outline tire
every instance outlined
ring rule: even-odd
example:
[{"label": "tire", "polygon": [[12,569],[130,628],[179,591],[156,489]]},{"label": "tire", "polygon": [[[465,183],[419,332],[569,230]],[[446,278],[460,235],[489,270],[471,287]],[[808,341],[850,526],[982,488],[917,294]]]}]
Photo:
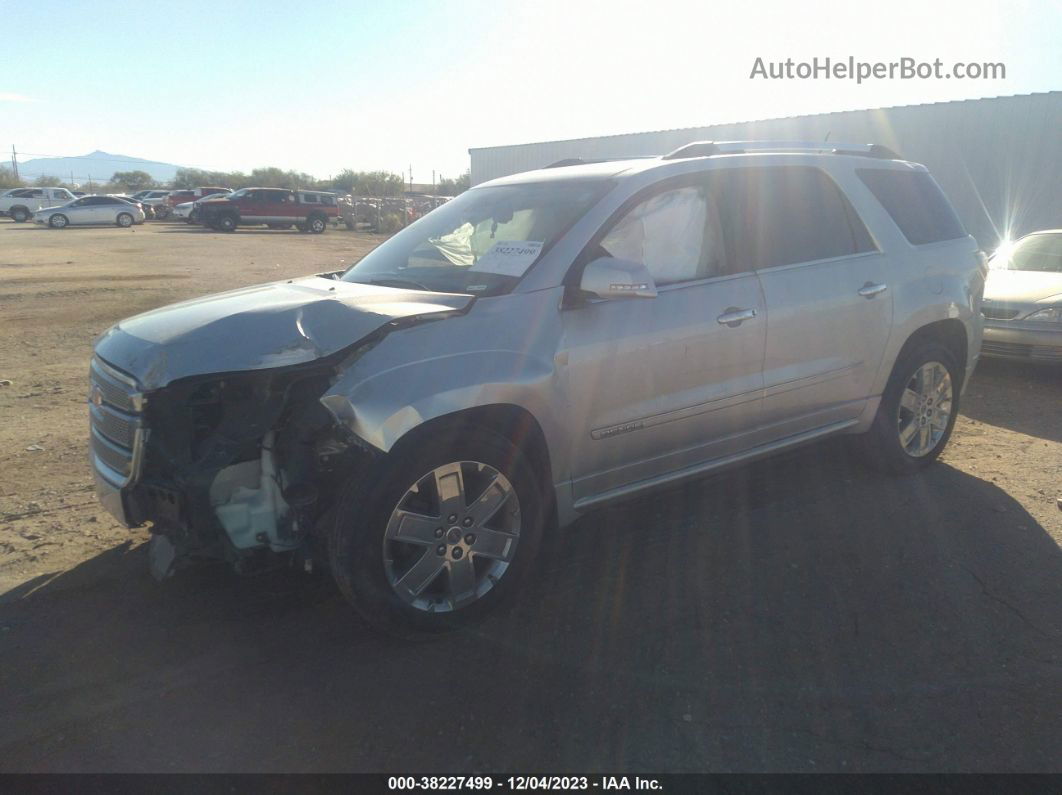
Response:
[{"label": "tire", "polygon": [[236,217],[230,214],[220,216],[216,219],[214,227],[219,231],[230,233],[235,231],[238,225]]},{"label": "tire", "polygon": [[116,221],[116,225],[123,228],[128,228],[133,225],[134,219],[132,215],[126,212],[122,212],[117,215]]},{"label": "tire", "polygon": [[304,233],[308,231],[308,225],[303,222],[296,222],[295,227],[299,232]]},{"label": "tire", "polygon": [[861,437],[862,451],[868,462],[877,469],[893,474],[907,474],[929,466],[938,458],[948,442],[960,409],[960,393],[962,386],[962,374],[951,351],[938,343],[928,342],[914,345],[898,359],[884,391],[879,409],[870,430]]},{"label": "tire", "polygon": [[314,234],[321,234],[327,229],[327,219],[321,216],[313,216],[308,219],[307,226],[309,231]]},{"label": "tire", "polygon": [[62,214],[55,214],[49,217],[49,227],[56,229],[61,229],[67,227],[69,223],[68,218]]},{"label": "tire", "polygon": [[[530,570],[541,542],[547,503],[535,472],[522,452],[501,435],[466,426],[419,439],[417,444],[403,443],[380,466],[350,481],[339,500],[329,538],[329,566],[341,592],[369,626],[384,633],[410,639],[426,637],[472,625],[502,604],[519,586]],[[444,506],[433,484],[440,469],[444,483],[454,483],[457,471],[469,497],[453,496]],[[396,520],[401,506],[429,519],[402,524]],[[419,590],[401,590],[406,577],[424,572]],[[489,495],[495,504],[481,516],[473,518],[474,509]],[[417,540],[409,544],[393,537],[400,532]],[[460,583],[450,578],[458,572],[465,578]]]},{"label": "tire", "polygon": [[12,219],[17,223],[21,223],[25,222],[29,219],[30,215],[29,211],[23,207],[15,207],[10,212]]}]

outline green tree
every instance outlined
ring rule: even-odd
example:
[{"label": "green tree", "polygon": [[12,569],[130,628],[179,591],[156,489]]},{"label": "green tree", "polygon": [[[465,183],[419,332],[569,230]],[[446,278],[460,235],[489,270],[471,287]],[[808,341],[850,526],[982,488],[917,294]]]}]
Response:
[{"label": "green tree", "polygon": [[455,196],[469,189],[470,185],[470,170],[465,170],[467,171],[456,179],[450,179],[443,177],[440,178],[437,189],[438,195],[449,196]]},{"label": "green tree", "polygon": [[134,192],[153,187],[157,184],[150,174],[141,170],[131,170],[133,171],[115,172],[109,181],[113,184],[123,186],[127,191]]},{"label": "green tree", "polygon": [[20,187],[24,184],[21,180],[15,178],[13,170],[9,167],[0,165],[0,188],[6,189]]},{"label": "green tree", "polygon": [[330,187],[335,190],[361,196],[374,197],[392,197],[399,196],[404,192],[405,182],[401,175],[386,171],[360,172],[347,169],[331,180]]},{"label": "green tree", "polygon": [[35,179],[32,183],[34,187],[59,187],[64,185],[62,180],[53,176],[41,175]]}]

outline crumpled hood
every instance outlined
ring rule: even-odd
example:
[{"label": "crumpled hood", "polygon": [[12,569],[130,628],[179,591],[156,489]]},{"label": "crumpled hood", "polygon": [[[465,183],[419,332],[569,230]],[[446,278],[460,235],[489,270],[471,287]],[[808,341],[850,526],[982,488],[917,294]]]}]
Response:
[{"label": "crumpled hood", "polygon": [[983,296],[986,301],[1008,303],[1033,303],[1047,299],[1062,293],[1062,273],[1006,270],[998,269],[989,271]]},{"label": "crumpled hood", "polygon": [[135,377],[144,390],[156,389],[189,376],[273,368],[309,362],[332,354],[356,343],[390,321],[413,316],[462,311],[474,301],[473,296],[419,291],[343,282],[319,277],[270,283],[190,300],[143,313],[118,323],[98,338],[94,349],[103,360]]}]

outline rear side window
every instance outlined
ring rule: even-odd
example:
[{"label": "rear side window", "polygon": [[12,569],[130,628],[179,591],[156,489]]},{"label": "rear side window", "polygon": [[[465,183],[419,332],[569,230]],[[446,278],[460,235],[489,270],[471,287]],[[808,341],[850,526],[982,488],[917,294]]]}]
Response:
[{"label": "rear side window", "polygon": [[314,204],[319,203],[318,195],[314,194],[303,194],[303,202],[309,204]]},{"label": "rear side window", "polygon": [[878,169],[857,169],[856,173],[886,210],[911,245],[921,245],[966,237],[966,232],[955,212],[939,187],[927,172],[919,172]]},{"label": "rear side window", "polygon": [[865,226],[846,197],[827,174],[815,167],[786,166],[765,168],[725,169],[711,174],[713,189],[723,210],[725,232],[731,253],[730,271],[739,272],[854,255],[877,250]]}]

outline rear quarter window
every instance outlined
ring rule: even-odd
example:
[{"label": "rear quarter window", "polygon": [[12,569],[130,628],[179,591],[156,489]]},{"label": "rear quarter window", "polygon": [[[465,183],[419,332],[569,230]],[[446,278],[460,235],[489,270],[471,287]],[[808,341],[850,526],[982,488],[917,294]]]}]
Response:
[{"label": "rear quarter window", "polygon": [[929,173],[880,169],[857,169],[856,173],[873,194],[912,245],[922,245],[966,237],[967,233],[951,205]]}]

